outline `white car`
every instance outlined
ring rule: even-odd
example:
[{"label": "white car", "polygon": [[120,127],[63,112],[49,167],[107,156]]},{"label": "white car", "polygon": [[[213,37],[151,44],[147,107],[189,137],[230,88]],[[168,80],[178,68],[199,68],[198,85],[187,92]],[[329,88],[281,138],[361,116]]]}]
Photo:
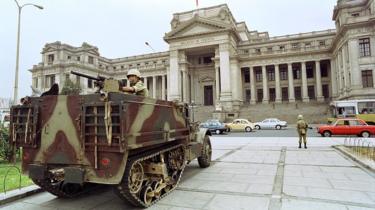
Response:
[{"label": "white car", "polygon": [[259,130],[262,129],[274,129],[279,130],[283,128],[283,127],[287,127],[287,122],[285,121],[280,121],[279,119],[275,118],[268,118],[260,122],[256,122],[255,124],[255,128]]}]

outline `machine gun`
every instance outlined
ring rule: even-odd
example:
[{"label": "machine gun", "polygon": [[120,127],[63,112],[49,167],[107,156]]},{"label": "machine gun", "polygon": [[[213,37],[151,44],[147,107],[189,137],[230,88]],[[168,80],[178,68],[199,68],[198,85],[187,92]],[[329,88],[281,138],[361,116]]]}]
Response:
[{"label": "machine gun", "polygon": [[111,78],[107,78],[99,75],[96,77],[91,76],[76,72],[75,71],[71,71],[71,75],[72,74],[86,78],[94,81],[94,86],[99,88],[98,89],[97,92],[99,92],[103,91],[108,93],[109,92],[121,92],[119,88],[123,86],[122,85],[121,81]]}]

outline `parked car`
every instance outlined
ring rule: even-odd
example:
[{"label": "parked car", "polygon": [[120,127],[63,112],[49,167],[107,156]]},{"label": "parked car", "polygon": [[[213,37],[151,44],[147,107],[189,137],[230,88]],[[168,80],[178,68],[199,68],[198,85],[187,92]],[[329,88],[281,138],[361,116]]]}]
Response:
[{"label": "parked car", "polygon": [[223,123],[218,120],[214,119],[210,119],[205,122],[201,123],[200,126],[201,127],[209,129],[212,132],[218,134],[222,134],[227,131],[227,126]]},{"label": "parked car", "polygon": [[251,132],[254,128],[254,123],[251,122],[246,119],[236,119],[232,122],[227,124],[227,126],[230,130],[231,131],[240,131]]},{"label": "parked car", "polygon": [[371,135],[375,135],[375,126],[373,125],[368,125],[364,120],[352,118],[340,118],[331,124],[327,125],[318,126],[317,128],[317,132],[323,136],[325,137],[329,137],[332,135],[355,135],[365,137],[370,137]]},{"label": "parked car", "polygon": [[287,123],[286,121],[282,121],[276,118],[268,118],[260,122],[256,122],[255,124],[255,128],[259,130],[260,129],[274,129],[279,130],[283,128],[283,127],[287,127]]}]

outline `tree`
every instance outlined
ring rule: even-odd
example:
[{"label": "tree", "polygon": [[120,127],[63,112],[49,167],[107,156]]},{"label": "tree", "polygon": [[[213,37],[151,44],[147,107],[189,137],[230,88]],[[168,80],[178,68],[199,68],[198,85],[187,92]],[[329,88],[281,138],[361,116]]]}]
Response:
[{"label": "tree", "polygon": [[61,91],[61,94],[64,95],[77,95],[81,93],[81,88],[79,84],[77,83],[73,83],[68,77],[65,81],[64,85]]},{"label": "tree", "polygon": [[9,128],[3,126],[3,124],[0,124],[0,159],[2,160],[6,160],[10,161],[11,160],[12,152],[12,148],[10,144],[9,145],[10,137],[9,132]]}]

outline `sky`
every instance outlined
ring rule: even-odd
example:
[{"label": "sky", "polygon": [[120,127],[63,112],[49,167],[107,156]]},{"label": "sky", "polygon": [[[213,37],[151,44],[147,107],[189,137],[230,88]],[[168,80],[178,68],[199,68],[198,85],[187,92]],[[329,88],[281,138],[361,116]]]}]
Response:
[{"label": "sky", "polygon": [[[168,46],[163,39],[164,34],[170,31],[170,23],[174,13],[196,9],[196,0],[18,0],[20,4],[31,3],[43,6],[43,11],[31,6],[27,6],[22,9],[21,18],[21,29],[19,75],[19,85],[18,98],[31,94],[31,74],[28,70],[34,65],[39,63],[42,59],[40,54],[45,44],[58,41],[74,46],[80,46],[84,42],[97,46],[101,55],[110,59],[142,54],[152,53],[151,49],[145,45],[146,41],[157,51],[168,51]],[[337,0],[199,0],[199,8],[226,3],[237,21],[245,21],[249,30],[256,30],[260,32],[267,31],[270,36],[276,36],[331,29],[335,28],[332,18],[332,13]],[[14,0],[0,0],[0,98],[9,98],[13,97],[14,77],[16,62],[16,42],[18,9]]]}]

